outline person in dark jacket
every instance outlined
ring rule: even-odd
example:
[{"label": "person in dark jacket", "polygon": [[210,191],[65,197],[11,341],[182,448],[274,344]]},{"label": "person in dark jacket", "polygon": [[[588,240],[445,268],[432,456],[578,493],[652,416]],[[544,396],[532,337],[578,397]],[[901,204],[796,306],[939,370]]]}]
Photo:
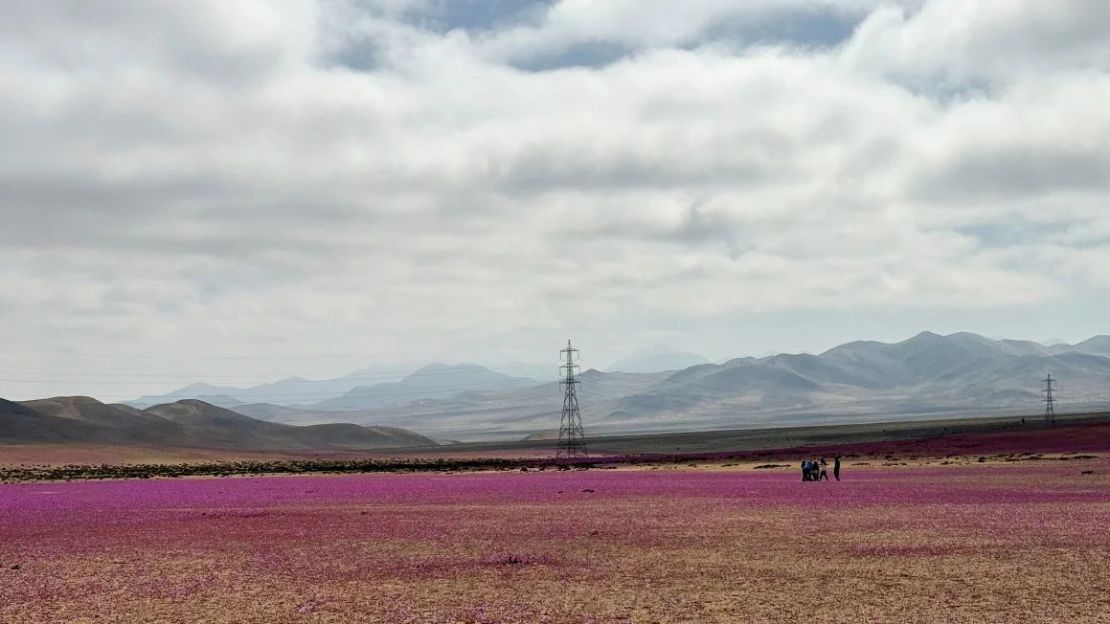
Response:
[{"label": "person in dark jacket", "polygon": [[841,460],[841,456],[837,455],[834,460],[834,464],[833,473],[836,480],[840,481]]}]

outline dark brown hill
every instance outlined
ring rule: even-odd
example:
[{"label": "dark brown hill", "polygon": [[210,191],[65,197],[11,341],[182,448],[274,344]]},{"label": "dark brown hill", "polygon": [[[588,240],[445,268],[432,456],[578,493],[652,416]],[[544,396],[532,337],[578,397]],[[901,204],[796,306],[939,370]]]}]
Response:
[{"label": "dark brown hill", "polygon": [[101,432],[99,427],[81,422],[75,423],[67,419],[55,417],[18,403],[0,399],[0,442],[70,442],[88,439],[100,441],[97,437]]},{"label": "dark brown hill", "polygon": [[277,450],[314,449],[400,448],[407,447],[436,446],[435,442],[428,438],[400,428],[366,427],[350,424],[313,425],[304,427],[266,422],[197,400],[183,400],[149,408],[143,412],[184,426],[190,441],[189,446],[206,446],[220,448],[272,449]]},{"label": "dark brown hill", "polygon": [[434,440],[397,427],[363,426],[351,424],[321,424],[308,426],[292,427],[291,435],[305,444],[313,448],[323,447],[349,449],[366,448],[387,448],[430,447],[438,445]]},{"label": "dark brown hill", "polygon": [[403,429],[349,425],[322,425],[303,427],[264,422],[197,400],[186,400],[152,407],[142,411],[126,406],[107,405],[89,397],[56,397],[19,403],[0,399],[0,442],[19,443],[101,443],[246,450],[353,450],[435,446],[435,441]]},{"label": "dark brown hill", "polygon": [[72,397],[57,397],[21,402],[25,406],[46,415],[63,421],[62,428],[77,442],[90,442],[124,444],[173,445],[185,434],[182,427],[164,419],[149,415],[128,406],[108,405],[90,397],[76,396]]},{"label": "dark brown hill", "polygon": [[165,424],[165,420],[142,412],[142,411],[127,405],[108,405],[88,396],[75,396],[71,397],[56,397],[22,402],[22,405],[51,416],[90,423],[115,428],[141,426],[153,423]]}]

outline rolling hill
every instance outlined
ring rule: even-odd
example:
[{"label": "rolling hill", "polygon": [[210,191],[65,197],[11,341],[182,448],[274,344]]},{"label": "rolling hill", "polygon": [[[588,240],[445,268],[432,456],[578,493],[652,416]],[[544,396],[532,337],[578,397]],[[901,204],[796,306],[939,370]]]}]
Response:
[{"label": "rolling hill", "polygon": [[43,413],[19,403],[0,399],[0,441],[13,442],[57,442],[61,443],[84,440],[97,441],[106,434],[103,428],[97,425]]},{"label": "rolling hill", "polygon": [[248,450],[360,450],[434,446],[435,442],[421,435],[396,427],[367,427],[354,424],[325,424],[306,426],[293,426],[262,421],[197,400],[185,400],[141,410],[125,405],[107,405],[89,397],[57,397],[18,403],[0,399],[0,443],[87,443]]}]

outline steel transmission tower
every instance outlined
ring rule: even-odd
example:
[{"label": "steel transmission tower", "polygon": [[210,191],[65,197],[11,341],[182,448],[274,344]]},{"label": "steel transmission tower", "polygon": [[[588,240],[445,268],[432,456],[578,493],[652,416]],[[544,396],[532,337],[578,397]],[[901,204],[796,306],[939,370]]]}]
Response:
[{"label": "steel transmission tower", "polygon": [[1054,395],[1055,389],[1054,385],[1057,381],[1048,374],[1045,380],[1041,380],[1046,384],[1043,391],[1044,397],[1045,409],[1044,418],[1045,424],[1052,426],[1056,423],[1054,404],[1056,400]]},{"label": "steel transmission tower", "polygon": [[559,353],[565,354],[565,363],[560,366],[560,370],[565,373],[560,383],[564,391],[564,395],[559,434],[556,451],[556,459],[567,458],[587,457],[587,449],[580,414],[576,391],[576,387],[580,382],[575,379],[575,372],[578,367],[574,362],[574,357],[578,350],[573,348],[569,339],[566,348]]}]

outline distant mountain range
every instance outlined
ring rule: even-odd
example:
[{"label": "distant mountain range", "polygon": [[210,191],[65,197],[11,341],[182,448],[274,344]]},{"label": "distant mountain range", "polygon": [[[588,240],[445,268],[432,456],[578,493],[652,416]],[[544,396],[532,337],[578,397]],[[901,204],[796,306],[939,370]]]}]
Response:
[{"label": "distant mountain range", "polygon": [[16,403],[0,399],[0,443],[90,443],[243,450],[363,450],[435,446],[432,440],[403,429],[390,427],[368,427],[352,424],[320,424],[308,426],[293,426],[262,421],[197,400],[187,399],[142,410],[130,406],[105,404],[89,397],[57,397]]},{"label": "distant mountain range", "polygon": [[[621,433],[905,419],[983,414],[1036,413],[1041,409],[1041,380],[1049,371],[1060,380],[1060,410],[1110,407],[1110,337],[1100,336],[1075,345],[1046,346],[1029,341],[993,340],[969,332],[944,336],[925,332],[894,344],[869,341],[852,342],[819,354],[782,354],[759,358],[738,358],[719,364],[700,364],[675,371],[640,373],[585,371],[579,393],[584,423],[593,433]],[[562,400],[557,383],[460,393],[444,398],[424,398],[388,406],[333,412],[312,408],[277,408],[265,405],[248,405],[235,408],[254,417],[282,422],[309,423],[333,420],[407,427],[436,438],[473,439],[521,437],[548,432],[557,425]]]},{"label": "distant mountain range", "polygon": [[[430,364],[408,374],[366,368],[336,379],[316,380],[292,377],[269,383],[242,388],[201,383],[194,383],[165,394],[144,396],[123,403],[140,409],[183,399],[196,399],[229,409],[251,404],[294,407],[302,410],[335,411],[363,410],[429,399],[447,398],[460,394],[513,389],[540,383],[536,379],[555,380],[558,367],[555,363],[542,369],[547,373],[540,375],[540,367],[530,367],[517,363],[511,367],[537,373],[535,377],[511,376],[476,364],[465,363],[456,365]],[[611,372],[648,373],[677,370],[709,362],[705,357],[691,353],[656,347],[624,358],[608,367]]]},{"label": "distant mountain range", "polygon": [[[692,354],[658,351],[616,362],[608,373],[590,369],[580,375],[579,399],[587,433],[620,433],[854,422],[1010,413],[1034,414],[1041,409],[1041,379],[1050,371],[1059,381],[1060,411],[1110,408],[1110,336],[1098,336],[1074,345],[1047,345],[1021,340],[996,340],[965,332],[942,336],[927,331],[899,343],[851,342],[818,354],[782,354],[759,358],[745,357],[714,364]],[[195,384],[165,396],[174,399],[153,407],[145,404],[164,397],[147,397],[127,405],[82,404],[80,418],[73,418],[74,399],[60,407],[32,401],[10,409],[6,417],[27,427],[26,408],[50,415],[53,420],[39,420],[45,435],[64,435],[66,427],[96,436],[127,435],[214,441],[234,445],[238,440],[181,420],[163,404],[195,405],[200,397],[209,414],[223,406],[225,422],[241,424],[255,436],[242,444],[374,444],[361,429],[343,429],[353,437],[344,440],[340,430],[300,429],[324,423],[354,423],[380,434],[411,429],[436,439],[500,439],[549,435],[558,422],[562,402],[559,384],[506,375],[473,364],[445,365],[430,365],[398,379],[364,383],[375,378],[366,371],[327,381],[286,380],[245,389]],[[333,395],[309,402],[295,389],[301,382]],[[113,434],[85,430],[93,426],[118,430]],[[405,443],[425,444],[431,440],[416,436]],[[233,420],[231,414],[258,424]]]},{"label": "distant mountain range", "polygon": [[503,390],[538,383],[533,379],[509,376],[478,365],[465,363],[456,365],[431,364],[406,375],[371,369],[360,370],[340,378],[328,380],[309,380],[301,378],[288,378],[272,383],[242,388],[195,383],[163,395],[144,396],[123,403],[140,408],[183,399],[199,399],[218,406],[232,408],[247,404],[266,404],[326,410],[358,410],[400,404],[422,399],[443,398],[466,392]]},{"label": "distant mountain range", "polygon": [[1062,405],[1107,404],[1110,400],[1110,341],[1095,338],[1079,345],[1046,347],[1035,343],[1009,340],[997,341],[966,332],[944,336],[926,332],[900,343],[858,342],[844,344],[819,355],[785,354],[759,358],[739,358],[720,365],[696,366],[677,372],[645,392],[624,397],[615,410],[604,416],[606,424],[620,422],[631,426],[648,421],[648,415],[668,413],[687,423],[715,426],[741,420],[746,424],[800,422],[829,417],[886,418],[995,411],[1036,412],[1039,408],[1041,379],[1050,371],[1061,380]]},{"label": "distant mountain range", "polygon": [[474,364],[445,365],[433,364],[424,367],[397,382],[380,383],[369,386],[358,386],[338,397],[315,403],[314,408],[321,410],[349,410],[368,409],[401,404],[417,400],[428,400],[475,393],[505,391],[515,388],[536,385],[535,380],[508,376]]}]

